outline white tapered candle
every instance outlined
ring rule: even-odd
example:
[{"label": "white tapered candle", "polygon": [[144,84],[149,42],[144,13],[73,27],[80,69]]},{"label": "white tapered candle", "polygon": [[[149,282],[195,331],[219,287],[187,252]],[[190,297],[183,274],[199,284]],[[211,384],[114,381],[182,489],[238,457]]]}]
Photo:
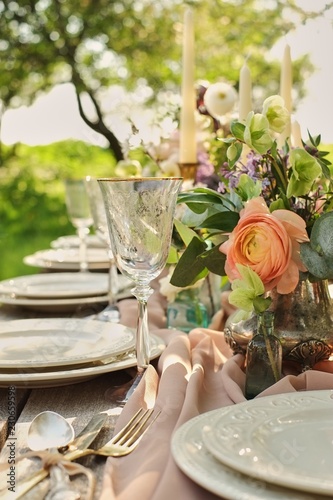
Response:
[{"label": "white tapered candle", "polygon": [[287,44],[284,51],[281,69],[280,82],[280,96],[284,99],[285,106],[291,114],[292,110],[292,64],[290,46]]},{"label": "white tapered candle", "polygon": [[187,9],[184,14],[183,54],[182,55],[182,84],[181,93],[182,99],[180,121],[180,148],[179,161],[181,164],[197,162],[196,143],[195,111],[196,107],[195,84],[194,75],[195,71],[194,56],[194,32],[193,13],[191,9]]},{"label": "white tapered candle", "polygon": [[[286,108],[291,115],[292,109],[292,64],[290,46],[287,44],[284,51],[281,68],[280,81],[280,96],[284,99],[284,103]],[[291,130],[291,119],[289,119],[284,131],[281,135],[279,140],[279,144],[281,147],[287,138],[290,144]]]},{"label": "white tapered candle", "polygon": [[303,147],[301,134],[301,130],[299,122],[296,120],[292,122],[291,127],[291,132],[292,146],[295,147]]},{"label": "white tapered candle", "polygon": [[250,70],[246,63],[242,67],[240,72],[239,83],[239,121],[244,122],[249,112],[252,111],[252,88],[251,75]]}]

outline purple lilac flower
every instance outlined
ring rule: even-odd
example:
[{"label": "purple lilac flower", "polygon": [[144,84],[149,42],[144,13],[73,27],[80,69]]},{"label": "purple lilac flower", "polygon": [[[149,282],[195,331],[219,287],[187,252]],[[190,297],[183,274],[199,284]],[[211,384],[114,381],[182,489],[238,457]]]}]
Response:
[{"label": "purple lilac flower", "polygon": [[208,153],[203,151],[198,153],[198,158],[199,166],[197,170],[196,177],[196,182],[204,184],[211,189],[217,190],[218,186],[219,179],[215,172],[214,165],[210,162]]}]

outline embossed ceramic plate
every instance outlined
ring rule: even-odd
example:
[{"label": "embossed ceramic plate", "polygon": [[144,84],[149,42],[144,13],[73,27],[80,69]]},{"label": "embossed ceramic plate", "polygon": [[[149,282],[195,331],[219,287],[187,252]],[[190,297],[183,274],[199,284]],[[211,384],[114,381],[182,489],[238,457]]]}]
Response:
[{"label": "embossed ceramic plate", "polygon": [[[14,384],[17,388],[39,388],[63,386],[76,383],[80,383],[91,379],[103,374],[111,372],[135,367],[137,363],[136,357],[131,355],[123,359],[114,361],[105,365],[76,368],[74,364],[72,369],[59,370],[48,372],[38,371],[38,369],[32,373],[27,373],[18,371],[10,373],[2,373],[0,368],[0,387],[7,387]],[[150,359],[156,359],[163,351],[166,345],[161,338],[152,334],[150,337],[151,342]]]},{"label": "embossed ceramic plate", "polygon": [[[83,311],[87,309],[92,309],[92,313],[97,306],[100,307],[100,305],[107,304],[109,297],[106,295],[101,295],[90,297],[60,298],[38,299],[32,298],[12,297],[9,295],[0,295],[0,303],[9,306],[20,307],[33,310],[57,313],[60,312],[69,312],[78,310],[78,309]],[[124,293],[117,294],[117,299],[128,297],[131,294],[123,292]]]},{"label": "embossed ceramic plate", "polygon": [[[13,298],[34,298],[38,299],[63,298],[94,297],[108,293],[108,285],[109,278],[107,273],[100,273],[60,272],[55,273],[35,274],[22,276],[0,281],[0,295],[7,295]],[[122,275],[118,275],[118,286],[120,293],[134,285],[129,279]]]},{"label": "embossed ceramic plate", "polygon": [[48,319],[34,319],[6,321],[0,323],[0,368],[34,368],[56,366],[66,366],[98,360],[112,356],[117,356],[134,348],[135,342],[134,331],[120,324],[106,323],[94,320],[67,318],[52,318]]},{"label": "embossed ceramic plate", "polygon": [[290,393],[266,397],[235,405],[222,414],[212,425],[208,424],[203,426],[203,442],[213,456],[224,464],[244,474],[282,486],[333,497],[333,390]]},{"label": "embossed ceramic plate", "polygon": [[[31,255],[24,257],[23,262],[28,265],[35,267],[40,267],[48,269],[79,270],[79,252],[77,248],[71,248],[69,249],[50,249],[38,251]],[[87,251],[89,269],[109,269],[109,260],[107,250],[103,248],[88,248]]]},{"label": "embossed ceramic plate", "polygon": [[0,281],[0,294],[7,294],[13,297],[40,298],[60,298],[73,297],[96,296],[108,293],[108,275],[105,273],[93,273],[65,272],[63,273],[56,273],[40,274],[21,276],[6,280]]},{"label": "embossed ceramic plate", "polygon": [[[80,240],[78,236],[74,235],[65,235],[67,236],[62,236],[52,241],[49,245],[53,248],[65,248],[80,247]],[[86,239],[88,247],[97,248],[105,248],[106,246],[101,239],[96,235],[92,234],[88,235]]]},{"label": "embossed ceramic plate", "polygon": [[202,437],[202,430],[204,426],[213,426],[215,421],[221,417],[227,409],[219,409],[198,416],[183,424],[176,432],[172,440],[172,453],[175,460],[180,469],[191,479],[197,484],[225,500],[318,500],[318,496],[284,488],[257,480],[252,477],[244,475],[233,469],[231,469],[213,457],[204,445]]}]

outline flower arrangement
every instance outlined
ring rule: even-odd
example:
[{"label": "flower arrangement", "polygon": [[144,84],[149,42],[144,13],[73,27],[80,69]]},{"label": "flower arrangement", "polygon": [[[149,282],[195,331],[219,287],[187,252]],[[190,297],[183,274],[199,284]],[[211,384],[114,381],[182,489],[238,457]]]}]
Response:
[{"label": "flower arrangement", "polygon": [[172,284],[179,287],[188,286],[212,272],[229,278],[232,290],[229,301],[249,314],[253,311],[260,312],[268,308],[270,300],[265,293],[275,288],[280,294],[288,294],[294,290],[301,276],[316,280],[333,279],[333,195],[330,166],[330,162],[326,159],[327,153],[319,150],[320,138],[309,135],[309,141],[301,147],[291,148],[287,141],[279,149],[278,142],[290,118],[281,96],[272,96],[264,101],[262,113],[250,112],[245,123],[235,121],[231,123],[229,135],[219,140],[225,151],[225,160],[218,172],[220,182],[216,191],[202,186],[179,194],[179,203],[184,203],[187,208],[181,220],[174,223],[186,247],[182,253],[171,279]]}]

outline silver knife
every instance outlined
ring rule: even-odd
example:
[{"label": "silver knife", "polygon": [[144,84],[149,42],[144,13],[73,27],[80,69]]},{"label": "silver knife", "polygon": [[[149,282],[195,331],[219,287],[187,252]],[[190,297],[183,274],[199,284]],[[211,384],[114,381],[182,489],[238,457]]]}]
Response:
[{"label": "silver knife", "polygon": [[[96,437],[104,425],[107,415],[101,413],[93,417],[86,426],[70,445],[68,449],[63,455],[69,460],[74,451],[79,450],[83,450],[89,447],[89,446]],[[29,477],[25,478],[17,485],[15,498],[18,499],[20,498],[41,481],[47,477],[49,473],[44,469],[40,469]],[[4,499],[9,492],[5,491],[0,492],[0,499]]]}]

